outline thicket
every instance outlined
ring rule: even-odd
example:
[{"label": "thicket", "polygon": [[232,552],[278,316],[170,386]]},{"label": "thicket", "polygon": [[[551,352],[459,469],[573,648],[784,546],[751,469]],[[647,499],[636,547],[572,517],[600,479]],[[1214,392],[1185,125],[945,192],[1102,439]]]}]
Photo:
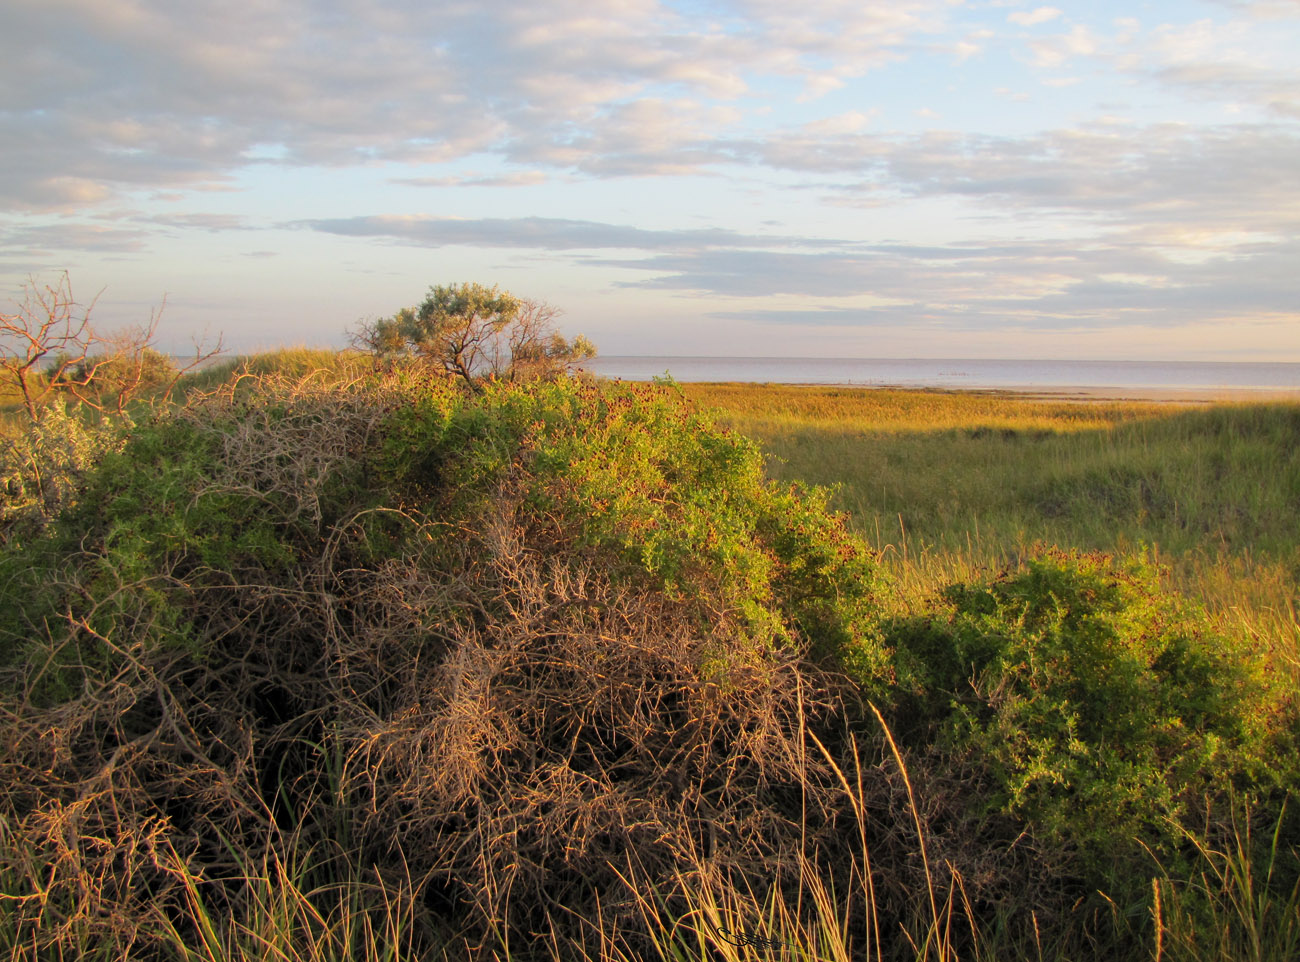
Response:
[{"label": "thicket", "polygon": [[[1281,799],[1295,785],[1294,742],[1286,717],[1292,711],[1290,685],[1249,641],[1211,630],[1197,605],[1162,590],[1154,567],[1142,555],[1126,558],[1048,549],[1015,568],[974,584],[950,584],[927,613],[891,620],[883,631],[898,671],[895,732],[901,742],[940,760],[944,768],[965,770],[981,787],[963,809],[972,815],[1007,814],[1026,827],[1056,876],[1082,881],[1081,893],[1100,891],[1134,917],[1148,911],[1153,863],[1179,878],[1191,874],[1198,859],[1188,833],[1221,832],[1234,804],[1247,799],[1277,816]],[[1285,823],[1293,839],[1296,822]]]},{"label": "thicket", "polygon": [[[1138,567],[1089,555],[1051,554],[983,583],[952,587],[921,616],[893,618],[878,558],[827,509],[825,492],[768,481],[755,443],[721,429],[666,385],[627,387],[577,382],[483,383],[474,392],[413,370],[347,381],[243,376],[72,461],[58,499],[15,505],[0,559],[0,783],[0,876],[13,896],[0,902],[0,944],[12,953],[174,954],[177,946],[236,939],[273,867],[297,865],[324,921],[345,879],[365,914],[402,904],[412,953],[604,954],[611,946],[645,958],[709,890],[751,894],[752,913],[776,898],[810,934],[828,915],[835,937],[899,958],[978,948],[985,929],[1137,950],[1150,919],[1150,879],[1225,830],[1247,800],[1256,824],[1276,825],[1292,781],[1292,704],[1250,645],[1215,635]],[[964,934],[942,924],[943,905],[968,917]],[[1117,925],[1096,889],[1123,900]]]},{"label": "thicket", "polygon": [[[424,936],[484,941],[499,927],[518,936],[551,924],[580,941],[629,927],[637,906],[621,875],[667,883],[697,856],[720,872],[770,873],[799,845],[839,852],[837,780],[797,735],[817,718],[828,742],[836,739],[831,684],[799,666],[808,639],[831,648],[870,635],[874,588],[872,559],[814,497],[764,483],[753,443],[709,429],[708,420],[658,389],[608,391],[566,380],[532,386],[486,385],[478,397],[414,376],[344,386],[243,379],[204,402],[137,429],[85,479],[77,498],[37,537],[14,541],[0,562],[5,715],[3,759],[10,865],[32,896],[5,904],[13,943],[50,942],[88,931],[122,949],[158,936],[158,912],[176,913],[192,876],[228,911],[238,911],[245,868],[291,847],[333,851],[396,890],[412,877],[432,917],[448,928]],[[589,907],[601,895],[606,915],[572,921],[565,909]],[[811,832],[801,810],[823,810]]]}]

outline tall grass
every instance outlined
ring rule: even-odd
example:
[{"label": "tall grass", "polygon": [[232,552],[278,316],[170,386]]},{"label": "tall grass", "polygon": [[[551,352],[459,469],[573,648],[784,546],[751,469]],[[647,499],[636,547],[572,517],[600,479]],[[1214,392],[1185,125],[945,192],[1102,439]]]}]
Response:
[{"label": "tall grass", "polygon": [[368,356],[354,351],[336,351],[328,349],[297,346],[257,354],[234,356],[187,374],[177,385],[173,400],[180,402],[192,392],[199,393],[213,390],[234,378],[246,374],[256,376],[279,375],[299,378],[314,374],[331,378],[362,376],[374,367]]},{"label": "tall grass", "polygon": [[1287,852],[1282,832],[1285,813],[1278,818],[1262,858],[1254,850],[1248,808],[1243,808],[1237,821],[1238,829],[1218,847],[1189,834],[1189,839],[1200,855],[1200,871],[1190,879],[1173,879],[1166,873],[1153,880],[1152,912],[1156,928],[1154,955],[1158,962],[1201,962],[1208,959],[1250,962],[1289,962],[1300,956],[1300,880],[1278,897],[1274,876]]},{"label": "tall grass", "polygon": [[[1166,570],[1169,586],[1202,602],[1214,630],[1247,637],[1266,652],[1273,668],[1300,682],[1300,510],[1300,405],[1293,403],[1089,403],[1029,401],[995,395],[751,385],[683,385],[680,390],[765,446],[771,475],[834,487],[833,506],[849,513],[851,525],[874,546],[896,577],[895,603],[902,612],[922,610],[943,585],[974,581],[1031,553],[1036,542],[1122,553],[1145,549]],[[1265,846],[1252,836],[1250,812],[1242,811],[1228,837],[1186,836],[1201,865],[1191,878],[1160,877],[1153,882],[1154,958],[1191,961],[1292,959],[1300,955],[1300,883],[1278,889],[1283,864],[1294,878],[1298,841],[1284,810]],[[1037,958],[1072,957],[1077,949],[1034,943]],[[1005,942],[991,957],[1007,957]]]},{"label": "tall grass", "polygon": [[997,395],[756,385],[683,385],[680,389],[702,405],[715,407],[723,421],[763,442],[772,476],[834,487],[833,506],[849,514],[853,528],[883,554],[909,597],[921,597],[934,587],[1023,557],[1036,542],[1123,553],[1145,546],[1169,569],[1172,587],[1203,600],[1215,618],[1279,643],[1279,656],[1293,667],[1300,640],[1295,611],[1300,573],[1300,407],[1293,403],[1092,403],[1028,401]]}]

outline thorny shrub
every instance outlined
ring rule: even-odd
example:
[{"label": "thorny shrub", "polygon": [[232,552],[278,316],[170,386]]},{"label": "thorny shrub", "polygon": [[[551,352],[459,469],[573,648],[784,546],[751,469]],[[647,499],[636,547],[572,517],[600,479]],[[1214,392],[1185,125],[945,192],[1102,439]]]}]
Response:
[{"label": "thorny shrub", "polygon": [[873,559],[814,494],[764,482],[759,452],[660,388],[490,384],[474,397],[408,373],[344,386],[247,378],[135,432],[86,476],[75,500],[41,537],[0,555],[0,665],[3,669],[4,876],[26,894],[2,907],[14,941],[144,952],[162,929],[157,913],[180,919],[186,879],[205,879],[213,905],[239,912],[242,873],[286,845],[341,852],[362,874],[417,883],[431,940],[455,935],[473,944],[547,929],[575,940],[638,939],[633,878],[668,886],[699,871],[797,886],[796,850],[833,865],[852,865],[845,799],[833,772],[804,738],[812,730],[831,748],[846,743],[835,680],[807,658],[809,650],[872,649],[877,577]]}]

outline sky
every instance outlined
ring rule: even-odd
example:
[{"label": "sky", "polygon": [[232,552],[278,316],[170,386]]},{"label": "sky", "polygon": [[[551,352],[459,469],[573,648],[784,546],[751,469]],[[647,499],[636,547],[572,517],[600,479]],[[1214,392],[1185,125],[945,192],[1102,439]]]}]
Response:
[{"label": "sky", "polygon": [[158,346],[179,353],[203,336],[241,352],[294,344],[342,346],[350,328],[420,302],[430,286],[475,281],[556,306],[565,334],[586,333],[604,355],[1300,361],[1300,0],[1071,0],[1050,5],[1014,0],[167,0],[4,0],[0,7],[0,298],[9,312],[27,283],[50,284],[64,271],[101,328],[139,324],[161,309]]}]

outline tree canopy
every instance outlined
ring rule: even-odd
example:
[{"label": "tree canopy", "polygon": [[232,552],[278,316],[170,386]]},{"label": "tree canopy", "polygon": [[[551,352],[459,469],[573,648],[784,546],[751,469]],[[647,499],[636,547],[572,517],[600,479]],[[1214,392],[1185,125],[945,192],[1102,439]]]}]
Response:
[{"label": "tree canopy", "polygon": [[559,311],[552,306],[474,283],[432,287],[420,306],[404,308],[392,316],[363,326],[357,339],[361,346],[384,358],[411,354],[437,364],[472,387],[485,378],[514,381],[548,377],[570,370],[582,360],[596,355],[594,345],[581,334],[569,341],[554,328]]}]

